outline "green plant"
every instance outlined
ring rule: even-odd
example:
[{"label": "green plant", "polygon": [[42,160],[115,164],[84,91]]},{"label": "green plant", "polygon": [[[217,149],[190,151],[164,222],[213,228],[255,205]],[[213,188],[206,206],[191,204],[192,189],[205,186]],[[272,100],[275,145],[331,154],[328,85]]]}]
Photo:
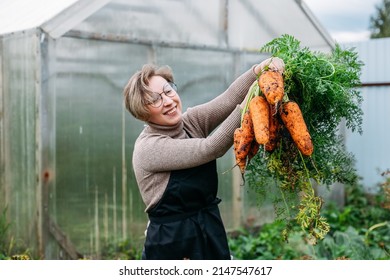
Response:
[{"label": "green plant", "polygon": [[286,227],[284,221],[275,221],[274,223],[266,224],[262,227],[260,231],[253,234],[246,229],[240,229],[236,238],[228,238],[230,248],[235,259],[243,259],[247,260],[254,259],[293,259],[299,257],[297,251],[286,243],[284,237],[279,233]]},{"label": "green plant", "polygon": [[366,259],[366,260],[374,258],[369,247],[366,246],[364,240],[364,236],[360,235],[358,230],[352,227],[348,227],[344,232],[337,231],[330,235],[325,237],[323,241],[319,242],[317,246],[314,247],[314,252],[313,257],[320,259],[338,259],[342,258],[353,259]]},{"label": "green plant", "polygon": [[[328,234],[314,245],[299,225],[290,223],[290,230],[286,233],[288,242],[284,238],[282,233],[287,224],[280,220],[262,226],[258,231],[242,230],[234,236],[229,236],[229,245],[234,257],[240,259],[338,259],[375,260],[390,259],[390,210],[386,206],[390,199],[386,191],[379,191],[375,196],[367,196],[362,185],[345,185],[346,198],[344,207],[339,207],[329,202],[322,210],[323,217],[327,219],[331,229]],[[388,187],[389,178],[384,183],[380,185]]]},{"label": "green plant", "polygon": [[278,217],[286,221],[286,229],[291,228],[292,224],[297,223],[315,242],[325,236],[329,230],[329,225],[325,218],[320,214],[324,201],[316,195],[313,189],[313,183],[320,185],[330,185],[336,182],[350,184],[354,184],[357,180],[353,155],[347,152],[343,144],[343,140],[339,133],[338,126],[343,119],[347,128],[355,131],[362,132],[362,113],[361,106],[362,98],[357,88],[360,84],[360,73],[362,65],[353,49],[344,50],[338,45],[329,53],[315,52],[306,47],[301,47],[300,42],[292,36],[284,35],[264,45],[260,51],[269,53],[273,56],[282,58],[285,63],[284,80],[285,99],[292,100],[299,104],[314,145],[314,153],[309,157],[303,156],[296,147],[293,141],[285,129],[281,132],[283,136],[279,146],[272,152],[263,151],[251,160],[247,170],[246,178],[249,186],[253,188],[258,192],[260,200],[271,195]]},{"label": "green plant", "polygon": [[116,243],[109,243],[104,246],[102,253],[102,259],[107,259],[128,260],[137,260],[141,259],[142,249],[139,245],[133,244],[135,243],[128,239],[124,240],[123,240]]},{"label": "green plant", "polygon": [[[8,208],[6,206],[2,211],[0,217],[0,260],[19,259],[31,259],[31,255],[28,249],[22,249],[22,246],[18,245],[13,236],[10,235],[9,232],[11,224],[8,222],[7,215]],[[20,254],[18,253],[23,252]]]},{"label": "green plant", "polygon": [[8,243],[8,238],[7,233],[10,225],[7,220],[6,214],[7,210],[7,208],[4,208],[1,213],[0,218],[0,260],[3,259],[7,259],[7,254],[9,250],[7,249],[9,249],[7,245]]}]

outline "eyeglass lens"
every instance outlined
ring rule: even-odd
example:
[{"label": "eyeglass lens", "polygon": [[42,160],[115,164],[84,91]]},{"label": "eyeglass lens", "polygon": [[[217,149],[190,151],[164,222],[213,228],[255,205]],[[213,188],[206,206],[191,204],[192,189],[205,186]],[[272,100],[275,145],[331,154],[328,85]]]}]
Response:
[{"label": "eyeglass lens", "polygon": [[154,93],[155,97],[153,99],[155,100],[150,104],[154,107],[159,107],[162,105],[163,101],[162,93],[169,97],[171,97],[175,96],[177,88],[175,83],[170,82],[166,84],[165,83],[163,90],[163,92],[159,93]]}]

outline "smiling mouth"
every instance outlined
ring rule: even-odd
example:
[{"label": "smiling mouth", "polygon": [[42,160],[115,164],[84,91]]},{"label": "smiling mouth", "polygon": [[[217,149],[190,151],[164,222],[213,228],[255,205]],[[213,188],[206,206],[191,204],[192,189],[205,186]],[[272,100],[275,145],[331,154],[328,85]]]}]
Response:
[{"label": "smiling mouth", "polygon": [[175,107],[165,113],[163,114],[166,115],[170,115],[174,114],[177,110],[177,107]]}]

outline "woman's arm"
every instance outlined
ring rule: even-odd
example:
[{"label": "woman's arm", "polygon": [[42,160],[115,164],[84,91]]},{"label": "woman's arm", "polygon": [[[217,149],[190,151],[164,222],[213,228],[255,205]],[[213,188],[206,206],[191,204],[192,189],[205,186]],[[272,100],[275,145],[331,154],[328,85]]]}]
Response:
[{"label": "woman's arm", "polygon": [[254,72],[254,67],[251,68],[240,76],[229,86],[227,90],[215,98],[208,102],[191,108],[188,108],[186,112],[183,116],[187,123],[194,126],[195,130],[201,131],[201,135],[198,136],[207,137],[221,122],[225,120],[234,109],[239,104],[244,100],[249,88],[256,79],[256,75]]},{"label": "woman's arm", "polygon": [[204,104],[191,108],[189,108],[183,117],[188,119],[188,123],[192,124],[197,130],[202,132],[202,136],[205,137],[215,129],[232,111],[239,104],[243,101],[247,94],[250,87],[265,68],[283,73],[285,66],[283,60],[277,57],[271,57],[258,64],[254,65],[248,70],[236,79],[229,87],[226,91],[212,100]]},{"label": "woman's arm", "polygon": [[141,168],[148,172],[161,172],[182,169],[197,166],[223,156],[231,146],[233,142],[233,135],[234,131],[240,124],[240,108],[238,105],[228,117],[212,134],[205,138],[196,138],[174,139],[168,136],[159,134],[152,134],[144,133],[136,142],[132,161],[138,165],[134,168]]}]

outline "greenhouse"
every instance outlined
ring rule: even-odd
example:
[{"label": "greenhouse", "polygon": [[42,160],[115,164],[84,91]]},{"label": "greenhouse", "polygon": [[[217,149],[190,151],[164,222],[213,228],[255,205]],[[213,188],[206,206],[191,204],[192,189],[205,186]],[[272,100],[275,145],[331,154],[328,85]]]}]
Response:
[{"label": "greenhouse", "polygon": [[[124,108],[122,91],[130,76],[144,64],[149,62],[172,66],[185,108],[209,100],[226,89],[233,80],[252,65],[266,58],[268,54],[259,52],[260,47],[274,38],[284,34],[294,35],[305,46],[315,50],[330,51],[334,42],[301,0],[260,1],[250,0],[147,0],[75,0],[53,1],[3,0],[0,4],[0,202],[2,216],[11,221],[10,229],[15,237],[15,242],[31,249],[31,253],[41,259],[59,259],[100,258],[104,247],[111,242],[117,243],[123,240],[141,245],[147,220],[132,169],[131,158],[134,142],[144,124],[133,118]],[[266,207],[260,209],[249,190],[242,187],[241,176],[234,166],[233,152],[219,159],[221,210],[227,229],[233,230],[248,222],[258,223],[273,219],[273,210]]]}]

